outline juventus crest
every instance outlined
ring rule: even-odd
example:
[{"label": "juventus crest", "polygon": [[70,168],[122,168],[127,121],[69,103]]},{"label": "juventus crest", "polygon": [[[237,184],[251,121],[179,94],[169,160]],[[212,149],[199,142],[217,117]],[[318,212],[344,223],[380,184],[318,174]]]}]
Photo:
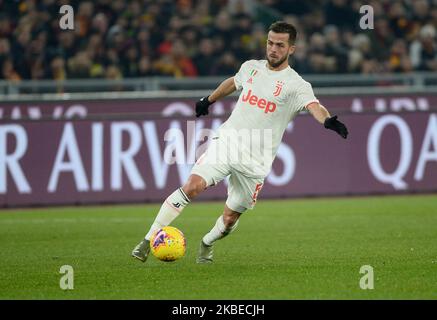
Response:
[{"label": "juventus crest", "polygon": [[278,81],[277,80],[276,85],[274,93],[273,93],[275,97],[279,96],[282,90],[284,84],[285,83],[281,81]]}]

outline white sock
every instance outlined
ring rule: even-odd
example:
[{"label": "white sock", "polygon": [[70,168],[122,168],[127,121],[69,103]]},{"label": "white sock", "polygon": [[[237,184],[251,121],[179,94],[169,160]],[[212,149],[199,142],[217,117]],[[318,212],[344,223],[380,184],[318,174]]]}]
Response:
[{"label": "white sock", "polygon": [[153,233],[165,226],[168,226],[182,211],[190,201],[182,189],[180,188],[176,190],[169,196],[167,198],[162,205],[149,231],[145,237],[146,240],[150,240]]},{"label": "white sock", "polygon": [[223,215],[221,215],[217,220],[215,225],[214,226],[210,231],[210,232],[205,235],[202,240],[206,245],[210,246],[216,241],[225,237],[235,230],[238,224],[239,220],[237,220],[235,224],[231,227],[230,228],[226,228],[226,227],[223,220]]}]

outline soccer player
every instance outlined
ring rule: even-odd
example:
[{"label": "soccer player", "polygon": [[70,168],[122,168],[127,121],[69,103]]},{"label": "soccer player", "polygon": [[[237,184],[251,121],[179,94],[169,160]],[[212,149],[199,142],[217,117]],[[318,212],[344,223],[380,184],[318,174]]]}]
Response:
[{"label": "soccer player", "polygon": [[[307,82],[288,65],[289,56],[294,53],[297,31],[293,25],[279,21],[272,24],[269,28],[266,50],[266,60],[250,60],[243,63],[236,75],[223,81],[209,96],[201,98],[196,104],[196,117],[207,115],[212,104],[237,90],[242,90],[238,101],[231,115],[222,125],[212,139],[206,152],[201,156],[193,167],[187,182],[168,196],[162,205],[150,229],[143,240],[132,250],[132,256],[145,262],[149,253],[150,237],[159,229],[170,224],[192,200],[207,188],[215,185],[228,176],[228,196],[223,211],[212,228],[201,240],[197,263],[209,263],[213,261],[213,243],[233,232],[237,227],[240,216],[248,209],[252,209],[263,184],[264,179],[268,174],[285,130],[290,122],[299,112],[306,110],[325,128],[333,130],[346,140],[348,133],[346,126],[329,113],[327,109],[319,103],[314,94],[311,85]],[[238,136],[241,131],[250,132],[260,131],[265,140],[255,139],[250,141],[250,145],[241,144]],[[234,153],[242,153],[250,161],[243,161],[239,158],[235,161]]]}]

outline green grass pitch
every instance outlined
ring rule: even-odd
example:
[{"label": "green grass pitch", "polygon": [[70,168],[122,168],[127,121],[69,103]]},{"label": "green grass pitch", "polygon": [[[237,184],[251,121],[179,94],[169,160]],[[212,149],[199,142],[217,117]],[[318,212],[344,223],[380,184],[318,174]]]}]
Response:
[{"label": "green grass pitch", "polygon": [[[310,299],[437,299],[437,196],[432,195],[398,196],[281,200],[273,201],[261,199],[254,210],[243,215],[238,229],[230,236],[216,243],[214,264],[198,266],[195,262],[199,240],[211,227],[222,210],[223,202],[192,203],[173,224],[185,233],[187,240],[187,253],[183,259],[170,263],[161,262],[152,257],[144,264],[132,258],[129,253],[146,232],[160,205],[133,205],[3,210],[0,215],[0,299]],[[62,276],[59,272],[61,265],[71,265],[74,270],[74,289],[64,291],[58,286]],[[362,290],[359,285],[362,275],[359,271],[362,265],[371,265],[374,271],[374,290]]]}]

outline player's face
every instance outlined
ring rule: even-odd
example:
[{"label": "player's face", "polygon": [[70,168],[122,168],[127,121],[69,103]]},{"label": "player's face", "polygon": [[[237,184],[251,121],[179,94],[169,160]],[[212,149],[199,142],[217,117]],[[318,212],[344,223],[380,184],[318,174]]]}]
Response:
[{"label": "player's face", "polygon": [[288,56],[294,52],[295,46],[289,44],[289,33],[276,33],[271,30],[268,34],[267,45],[266,49],[267,59],[271,67],[276,68],[282,65],[286,61],[288,61]]}]

